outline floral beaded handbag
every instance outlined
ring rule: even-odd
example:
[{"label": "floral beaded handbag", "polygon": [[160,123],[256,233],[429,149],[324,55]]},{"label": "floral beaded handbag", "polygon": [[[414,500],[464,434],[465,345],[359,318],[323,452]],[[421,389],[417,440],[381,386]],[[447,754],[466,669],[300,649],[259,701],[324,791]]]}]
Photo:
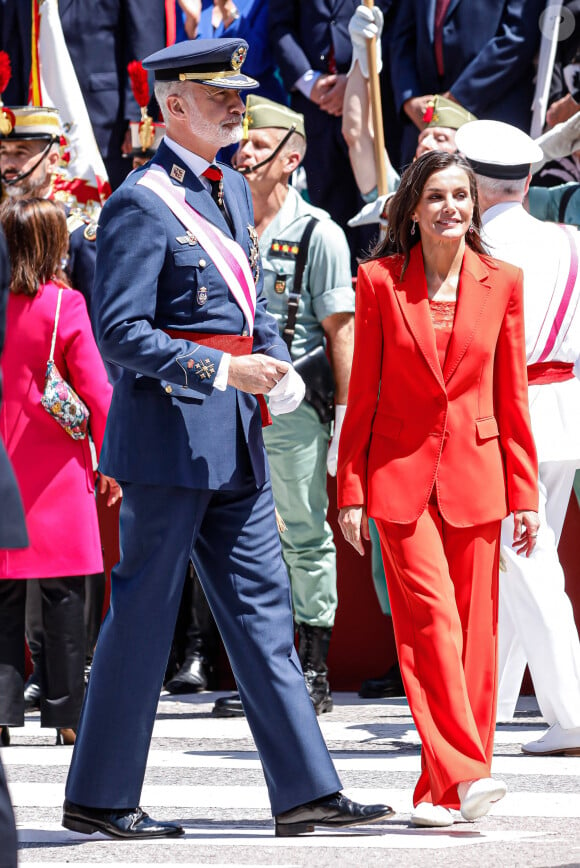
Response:
[{"label": "floral beaded handbag", "polygon": [[61,301],[63,289],[59,289],[50,353],[47,365],[44,390],[41,400],[41,404],[47,411],[73,439],[78,440],[84,439],[88,433],[89,412],[88,408],[72,387],[61,375],[54,361],[54,354]]}]

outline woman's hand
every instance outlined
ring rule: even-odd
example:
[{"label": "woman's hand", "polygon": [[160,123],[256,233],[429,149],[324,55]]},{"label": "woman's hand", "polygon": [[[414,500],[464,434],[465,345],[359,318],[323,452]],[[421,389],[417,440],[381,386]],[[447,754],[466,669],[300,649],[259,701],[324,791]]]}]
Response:
[{"label": "woman's hand", "polygon": [[106,505],[109,507],[115,504],[122,496],[122,488],[114,478],[105,475],[99,472],[98,491],[102,494],[108,493]]},{"label": "woman's hand", "polygon": [[536,538],[540,524],[537,512],[529,510],[518,510],[514,512],[514,533],[512,547],[516,550],[517,554],[525,554],[529,558],[536,544]]},{"label": "woman's hand", "polygon": [[351,506],[342,508],[339,511],[338,522],[346,541],[351,544],[360,555],[364,555],[365,553],[361,537],[367,540],[370,540],[366,510],[363,506]]}]

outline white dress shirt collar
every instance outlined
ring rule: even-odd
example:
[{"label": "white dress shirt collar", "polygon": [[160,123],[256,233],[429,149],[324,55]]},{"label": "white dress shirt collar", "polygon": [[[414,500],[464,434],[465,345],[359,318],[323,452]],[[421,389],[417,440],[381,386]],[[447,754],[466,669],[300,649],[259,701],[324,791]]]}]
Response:
[{"label": "white dress shirt collar", "polygon": [[190,151],[172,139],[166,134],[164,140],[166,144],[187,166],[195,175],[199,177],[202,183],[207,189],[211,191],[211,183],[203,176],[203,172],[212,164],[202,157]]}]

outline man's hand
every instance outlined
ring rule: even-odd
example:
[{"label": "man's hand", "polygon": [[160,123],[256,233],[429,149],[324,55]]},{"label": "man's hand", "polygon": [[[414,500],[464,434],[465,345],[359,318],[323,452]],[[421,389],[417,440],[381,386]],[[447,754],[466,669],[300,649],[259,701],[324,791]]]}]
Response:
[{"label": "man's hand", "polygon": [[334,116],[342,116],[344,97],[346,86],[346,74],[330,74],[319,76],[314,84],[309,98],[318,105],[320,109]]},{"label": "man's hand", "polygon": [[434,95],[422,95],[424,96],[413,97],[407,100],[403,104],[403,109],[407,115],[419,130],[423,130],[426,125],[423,120],[423,117],[430,101],[434,98]]},{"label": "man's hand", "polygon": [[564,122],[574,115],[580,110],[580,106],[572,98],[570,94],[566,94],[565,96],[551,104],[546,113],[546,124],[548,128],[554,127],[556,124]]},{"label": "man's hand", "polygon": [[282,378],[291,366],[287,363],[263,354],[258,353],[236,357],[232,356],[229,367],[228,378],[228,384],[239,390],[252,394],[267,394]]},{"label": "man's hand", "polygon": [[536,539],[540,525],[538,514],[530,510],[519,510],[514,512],[514,531],[512,547],[516,550],[517,554],[525,554],[526,558],[530,556],[536,544]]},{"label": "man's hand", "polygon": [[362,506],[353,506],[341,508],[339,512],[338,522],[346,541],[353,546],[360,555],[364,555],[365,551],[362,542],[361,537],[369,541],[370,539],[366,509]]},{"label": "man's hand", "polygon": [[104,495],[108,492],[106,504],[109,507],[115,504],[122,496],[122,489],[118,482],[113,478],[100,473],[99,472],[98,489],[99,493]]},{"label": "man's hand", "polygon": [[201,0],[178,0],[179,5],[185,14],[184,29],[189,39],[196,39],[201,14],[202,4]]}]

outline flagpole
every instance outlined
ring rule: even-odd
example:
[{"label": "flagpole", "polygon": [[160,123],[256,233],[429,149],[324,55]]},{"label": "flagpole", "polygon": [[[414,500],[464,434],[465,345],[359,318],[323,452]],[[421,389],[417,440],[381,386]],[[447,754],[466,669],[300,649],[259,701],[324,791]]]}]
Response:
[{"label": "flagpole", "polygon": [[32,0],[31,11],[32,26],[31,29],[31,69],[29,85],[29,101],[34,106],[42,106],[42,98],[40,77],[39,56],[38,44],[39,36],[39,25],[40,19],[39,4],[38,0]]},{"label": "flagpole", "polygon": [[[381,98],[379,76],[377,70],[377,60],[376,37],[373,36],[367,43],[367,54],[369,73],[369,82],[372,124],[374,133],[374,147],[378,195],[384,195],[388,192],[387,177],[384,152],[385,148]],[[374,6],[373,0],[363,0],[363,5],[370,9]]]},{"label": "flagpole", "polygon": [[[532,106],[532,120],[530,134],[532,138],[536,138],[542,133],[546,116],[548,99],[558,42],[561,18],[562,3],[551,0],[547,0],[543,21],[543,25],[539,56],[535,91]],[[550,24],[552,28],[550,33],[544,32]]]}]

